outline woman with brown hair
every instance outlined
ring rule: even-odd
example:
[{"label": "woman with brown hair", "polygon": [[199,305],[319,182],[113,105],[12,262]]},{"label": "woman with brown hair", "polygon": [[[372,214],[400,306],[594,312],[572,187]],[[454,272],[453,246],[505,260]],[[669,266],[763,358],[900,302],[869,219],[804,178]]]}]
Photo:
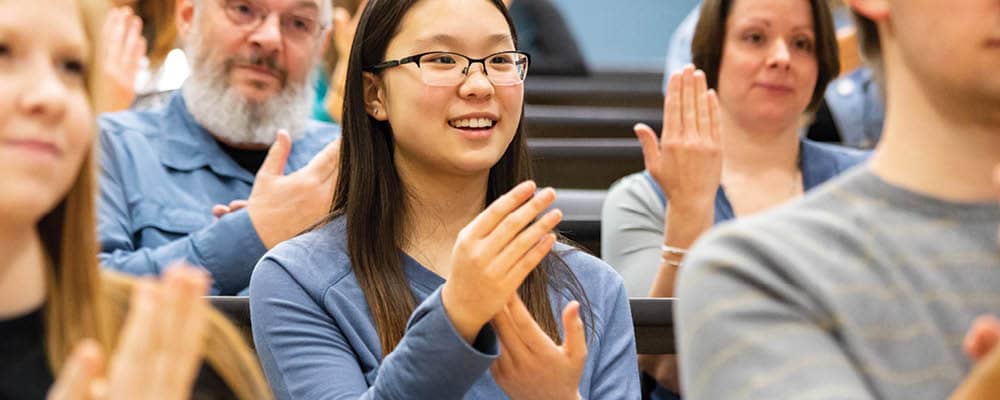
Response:
[{"label": "woman with brown hair", "polygon": [[[642,146],[646,170],[623,178],[611,187],[602,213],[602,247],[605,259],[623,275],[631,296],[672,297],[674,284],[688,247],[717,223],[754,214],[796,198],[865,159],[866,153],[831,145],[817,143],[801,137],[799,129],[805,113],[816,109],[823,97],[827,83],[839,74],[837,41],[827,0],[707,0],[703,4],[692,47],[694,65],[671,75],[664,107],[663,131],[658,135],[646,125],[638,124],[635,129]],[[673,391],[680,389],[673,357],[640,357],[643,369]],[[665,399],[673,395],[660,390]]]},{"label": "woman with brown hair", "polygon": [[[538,190],[530,180],[529,160],[523,127],[524,81],[530,67],[529,56],[516,50],[517,36],[506,6],[499,0],[371,0],[360,18],[348,66],[339,177],[331,217],[314,230],[276,246],[258,264],[251,279],[250,296],[255,342],[266,374],[278,398],[476,399],[637,399],[638,376],[632,323],[622,281],[604,262],[558,241],[552,231],[561,218],[560,210],[547,210],[556,196],[554,189]],[[270,151],[286,151],[286,134]]]},{"label": "woman with brown hair", "polygon": [[209,281],[203,272],[182,265],[171,270],[162,284],[146,280],[135,281],[100,270],[97,263],[93,145],[96,127],[92,110],[97,100],[98,34],[104,14],[101,0],[41,0],[30,2],[2,0],[0,4],[0,182],[0,252],[7,261],[0,269],[0,359],[0,398],[42,398],[51,386],[50,399],[121,398],[226,398],[257,399],[270,397],[252,354],[235,329],[202,298]]}]

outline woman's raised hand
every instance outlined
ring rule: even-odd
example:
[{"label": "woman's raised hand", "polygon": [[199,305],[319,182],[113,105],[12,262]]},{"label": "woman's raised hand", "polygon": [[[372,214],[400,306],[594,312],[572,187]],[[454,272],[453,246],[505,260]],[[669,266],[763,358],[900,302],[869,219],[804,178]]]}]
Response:
[{"label": "woman's raised hand", "polygon": [[656,181],[672,204],[682,203],[691,204],[712,204],[721,179],[722,164],[720,130],[720,112],[718,99],[714,90],[707,89],[705,73],[689,65],[683,71],[675,73],[670,77],[667,94],[664,105],[663,130],[659,139],[654,131],[645,124],[636,124],[634,130],[642,146],[645,167]]},{"label": "woman's raised hand", "polygon": [[561,210],[552,210],[535,220],[555,199],[555,191],[549,187],[535,193],[536,185],[530,181],[519,184],[491,204],[460,232],[452,251],[450,274],[442,289],[442,301],[448,315],[456,329],[470,344],[482,327],[504,308],[528,274],[538,265],[555,244],[556,238],[552,231],[562,218]]},{"label": "woman's raised hand", "polygon": [[98,96],[99,104],[97,104],[98,112],[114,112],[128,109],[135,97],[135,83],[147,45],[142,35],[143,22],[139,17],[133,14],[131,7],[123,6],[109,11],[103,26],[101,41],[103,58],[100,63],[100,84],[101,96]]},{"label": "woman's raised hand", "polygon": [[108,361],[98,344],[92,340],[86,340],[77,346],[63,367],[58,379],[48,395],[49,400],[120,399],[152,399],[177,400],[190,398],[194,381],[202,362],[208,319],[209,305],[203,297],[209,286],[209,278],[204,271],[185,266],[174,266],[165,271],[162,281],[139,280],[132,295],[129,313],[122,329],[118,346]]},{"label": "woman's raised hand", "polygon": [[494,318],[492,322],[497,331],[501,344],[500,358],[491,366],[492,374],[497,383],[511,399],[519,400],[532,399],[580,399],[578,388],[587,355],[587,348],[583,323],[580,317],[580,304],[574,301],[565,307],[562,318],[565,333],[562,345],[556,344],[538,325],[520,298],[515,295],[514,299]]}]

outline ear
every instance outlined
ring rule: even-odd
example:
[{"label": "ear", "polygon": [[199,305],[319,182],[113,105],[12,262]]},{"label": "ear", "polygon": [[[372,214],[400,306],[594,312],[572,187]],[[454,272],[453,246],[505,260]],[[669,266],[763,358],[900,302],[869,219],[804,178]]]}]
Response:
[{"label": "ear", "polygon": [[364,84],[364,94],[366,110],[368,114],[378,121],[387,121],[389,116],[388,111],[388,107],[386,107],[384,84],[380,76],[370,72],[363,72]]},{"label": "ear", "polygon": [[183,41],[187,42],[191,28],[194,22],[195,6],[192,0],[175,0],[175,22],[178,34]]},{"label": "ear", "polygon": [[849,4],[852,9],[863,16],[876,22],[884,21],[889,17],[889,0],[849,0]]}]

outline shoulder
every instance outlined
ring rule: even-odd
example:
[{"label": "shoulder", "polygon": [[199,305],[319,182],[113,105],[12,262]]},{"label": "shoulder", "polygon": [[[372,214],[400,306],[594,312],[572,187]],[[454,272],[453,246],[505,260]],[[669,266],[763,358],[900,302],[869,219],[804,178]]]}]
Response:
[{"label": "shoulder", "polygon": [[256,284],[267,285],[269,280],[266,276],[273,274],[281,274],[286,275],[304,289],[314,295],[318,296],[353,272],[347,248],[346,229],[345,220],[341,216],[313,230],[281,243],[266,253],[259,263],[252,276],[252,285]]},{"label": "shoulder", "polygon": [[116,141],[134,139],[144,139],[161,134],[161,123],[164,117],[164,110],[157,109],[153,110],[143,110],[139,111],[129,110],[111,113],[102,114],[98,119],[98,123],[103,139]]},{"label": "shoulder", "polygon": [[813,157],[822,158],[831,162],[835,165],[838,172],[848,169],[865,161],[871,156],[871,151],[856,149],[834,144],[817,142],[803,138],[802,144],[805,151],[809,151]]},{"label": "shoulder", "polygon": [[661,190],[649,178],[645,172],[638,172],[626,176],[613,183],[610,187],[605,202],[605,208],[610,207],[620,206],[624,204],[642,204],[656,208],[663,208],[664,206],[660,196]]},{"label": "shoulder", "polygon": [[609,264],[585,251],[565,243],[557,243],[553,250],[570,269],[589,297],[596,295],[606,297],[606,292],[614,292],[618,289],[624,290],[624,284],[621,277]]},{"label": "shoulder", "polygon": [[305,131],[305,133],[300,142],[316,146],[321,147],[339,138],[341,134],[341,129],[340,125],[311,119],[307,124]]}]

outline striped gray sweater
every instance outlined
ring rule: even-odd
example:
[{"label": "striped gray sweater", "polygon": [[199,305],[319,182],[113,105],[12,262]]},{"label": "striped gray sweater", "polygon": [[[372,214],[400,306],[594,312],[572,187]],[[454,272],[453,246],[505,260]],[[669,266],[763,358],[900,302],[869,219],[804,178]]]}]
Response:
[{"label": "striped gray sweater", "polygon": [[961,342],[974,317],[983,314],[1000,314],[1000,252],[996,245],[1000,208],[996,203],[955,204],[924,196],[887,184],[863,166],[810,193],[805,198],[756,217],[742,219],[711,232],[695,246],[680,277],[677,311],[678,341],[684,391],[687,399],[945,399],[970,370],[971,363],[962,353]]}]

